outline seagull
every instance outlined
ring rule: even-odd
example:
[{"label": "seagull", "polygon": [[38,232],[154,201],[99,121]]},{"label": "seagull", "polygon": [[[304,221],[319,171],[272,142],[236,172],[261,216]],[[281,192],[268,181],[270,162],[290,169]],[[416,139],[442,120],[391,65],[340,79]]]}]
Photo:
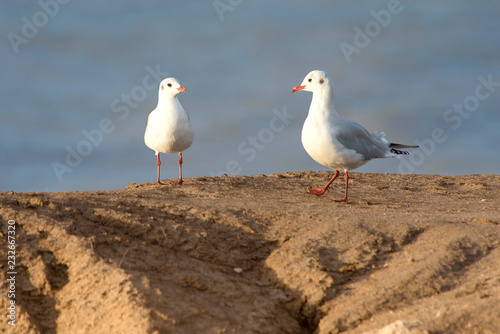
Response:
[{"label": "seagull", "polygon": [[180,84],[178,80],[174,78],[166,78],[160,83],[159,92],[158,105],[149,115],[145,132],[144,138],[146,146],[155,151],[157,158],[157,180],[156,184],[164,184],[160,182],[160,153],[179,153],[179,177],[177,184],[183,184],[182,175],[182,152],[191,146],[193,141],[193,134],[188,114],[186,113],[177,96],[181,92],[187,92],[188,90]]},{"label": "seagull", "polygon": [[324,194],[331,184],[339,176],[339,170],[345,171],[345,194],[343,199],[334,201],[348,203],[348,171],[355,169],[376,158],[387,158],[410,153],[399,149],[410,148],[417,148],[418,146],[405,145],[392,143],[384,138],[385,134],[370,133],[361,125],[353,121],[342,118],[334,108],[333,97],[333,81],[325,71],[315,70],[307,74],[302,83],[292,89],[291,94],[302,90],[314,93],[313,94],[308,114],[303,126],[301,138],[304,149],[315,161],[324,166],[336,170],[330,181],[321,189],[310,188],[307,193],[319,196]]}]

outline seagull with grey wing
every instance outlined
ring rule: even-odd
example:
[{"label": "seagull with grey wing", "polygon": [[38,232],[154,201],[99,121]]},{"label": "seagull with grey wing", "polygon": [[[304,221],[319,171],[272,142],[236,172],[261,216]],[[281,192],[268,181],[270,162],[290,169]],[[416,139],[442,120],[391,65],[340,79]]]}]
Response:
[{"label": "seagull with grey wing", "polygon": [[292,89],[292,93],[302,90],[312,92],[313,95],[308,115],[303,126],[301,139],[306,152],[317,162],[323,166],[336,170],[330,181],[321,189],[310,188],[308,194],[322,196],[339,174],[339,170],[343,170],[345,174],[345,198],[335,201],[348,203],[348,182],[349,178],[348,171],[355,169],[376,158],[386,158],[409,154],[409,152],[400,149],[415,148],[419,147],[392,143],[384,138],[385,134],[370,133],[361,125],[353,121],[342,118],[334,108],[333,97],[333,81],[325,71],[314,70],[307,74],[302,83]]}]

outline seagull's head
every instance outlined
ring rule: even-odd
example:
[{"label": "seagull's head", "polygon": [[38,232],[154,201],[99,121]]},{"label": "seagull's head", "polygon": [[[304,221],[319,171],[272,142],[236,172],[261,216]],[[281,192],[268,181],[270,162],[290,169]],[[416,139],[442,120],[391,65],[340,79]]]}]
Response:
[{"label": "seagull's head", "polygon": [[323,71],[319,70],[314,70],[308,73],[300,85],[297,86],[292,89],[291,94],[301,90],[312,92],[319,92],[332,89],[333,83],[331,79],[327,73]]},{"label": "seagull's head", "polygon": [[172,77],[171,78],[167,78],[163,80],[160,84],[159,91],[160,96],[169,96],[173,97],[177,96],[180,92],[186,92],[189,90],[180,84],[178,80]]}]

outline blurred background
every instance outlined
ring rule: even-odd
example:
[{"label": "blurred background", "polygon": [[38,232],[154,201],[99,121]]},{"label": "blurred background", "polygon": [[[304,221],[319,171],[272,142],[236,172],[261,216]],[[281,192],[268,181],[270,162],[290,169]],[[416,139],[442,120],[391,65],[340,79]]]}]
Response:
[{"label": "blurred background", "polygon": [[[500,159],[500,2],[486,1],[477,4],[466,0],[426,1],[284,1],[245,0],[185,1],[80,1],[44,0],[40,1],[8,0],[0,4],[0,74],[0,191],[58,191],[122,189],[131,183],[153,182],[156,178],[156,159],[153,151],[144,145],[143,136],[148,115],[156,106],[159,79],[174,75],[189,91],[178,96],[190,116],[195,133],[195,143],[184,154],[184,176],[247,175],[326,169],[312,160],[303,149],[300,139],[302,125],[307,115],[312,94],[305,92],[290,94],[291,88],[299,84],[310,70],[322,69],[330,73],[335,82],[335,107],[342,116],[359,122],[371,131],[384,131],[390,141],[422,145],[409,159],[376,159],[356,172],[455,174],[499,173]],[[177,154],[162,155],[162,178],[178,177]]]}]

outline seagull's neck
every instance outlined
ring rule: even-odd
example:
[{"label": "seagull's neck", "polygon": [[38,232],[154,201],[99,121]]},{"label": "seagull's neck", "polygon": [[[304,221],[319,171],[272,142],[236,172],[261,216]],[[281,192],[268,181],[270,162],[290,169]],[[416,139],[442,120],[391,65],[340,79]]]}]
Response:
[{"label": "seagull's neck", "polygon": [[328,87],[328,88],[314,92],[313,95],[309,111],[309,115],[315,117],[322,117],[330,119],[340,119],[339,115],[336,111],[334,106],[333,91],[333,87]]},{"label": "seagull's neck", "polygon": [[181,106],[177,96],[160,96],[158,100],[158,102],[157,109],[164,110],[168,110],[172,108],[176,109]]}]

